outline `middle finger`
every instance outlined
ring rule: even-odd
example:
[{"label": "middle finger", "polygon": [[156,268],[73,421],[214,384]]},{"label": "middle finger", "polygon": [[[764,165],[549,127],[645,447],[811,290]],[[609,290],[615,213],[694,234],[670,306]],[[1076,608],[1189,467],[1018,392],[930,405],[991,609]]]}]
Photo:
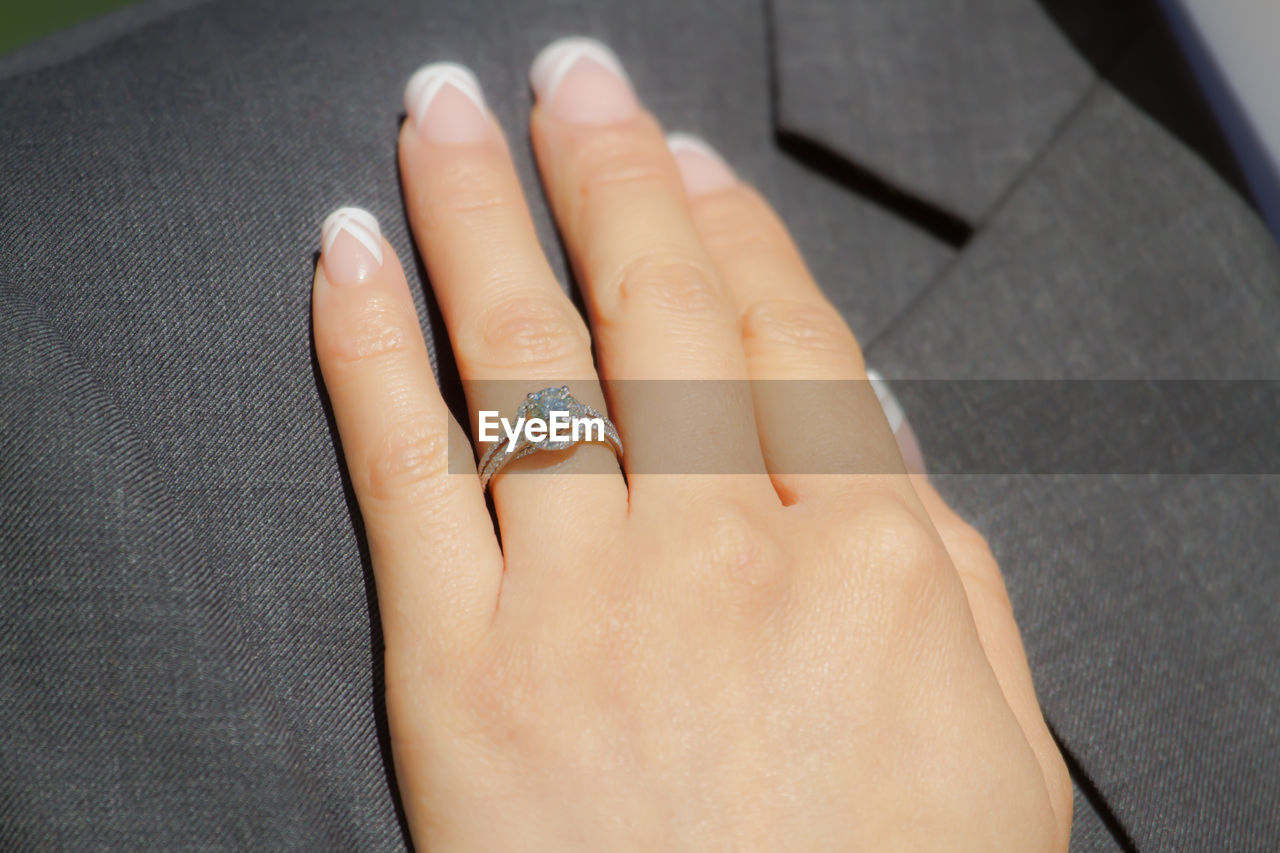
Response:
[{"label": "middle finger", "polygon": [[[538,100],[532,116],[533,139],[546,190],[586,297],[598,352],[600,373],[609,382],[610,402],[628,446],[626,465],[633,491],[645,489],[652,472],[670,469],[674,457],[688,472],[750,474],[749,483],[734,483],[734,493],[777,500],[767,478],[756,429],[747,371],[734,304],[697,234],[676,167],[657,122],[642,109],[615,55],[596,40],[577,38],[553,42],[534,62],[530,77]],[[687,484],[725,488],[717,476],[682,479]]]},{"label": "middle finger", "polygon": [[[406,86],[407,119],[400,135],[400,162],[410,223],[440,305],[471,410],[473,434],[478,437],[477,412],[491,409],[511,418],[526,392],[568,383],[575,395],[599,410],[605,409],[591,357],[589,335],[579,314],[555,280],[539,244],[512,160],[496,122],[485,106],[478,82],[467,69],[446,62],[421,68]],[[560,453],[540,453],[510,464],[491,484],[505,546],[541,538],[572,542],[584,513],[621,517],[627,507],[625,487],[612,451],[602,444],[581,444]],[[551,476],[551,472],[580,474],[595,473],[603,476]],[[519,468],[527,470],[520,476],[507,476]]]}]

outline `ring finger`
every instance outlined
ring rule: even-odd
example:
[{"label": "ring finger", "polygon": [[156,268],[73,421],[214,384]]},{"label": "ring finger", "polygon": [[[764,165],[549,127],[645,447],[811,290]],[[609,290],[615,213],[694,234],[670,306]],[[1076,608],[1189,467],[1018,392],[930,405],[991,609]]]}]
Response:
[{"label": "ring finger", "polygon": [[[399,153],[410,224],[446,322],[472,418],[472,434],[478,437],[477,412],[488,409],[511,419],[525,394],[546,386],[568,384],[575,395],[603,412],[604,402],[591,357],[590,338],[580,315],[557,283],[538,242],[518,178],[499,127],[486,106],[477,80],[469,70],[453,63],[437,63],[422,68],[410,79],[405,96],[408,117],[400,136]],[[512,464],[491,482],[505,545],[536,537],[552,543],[568,541],[563,528],[585,513],[622,516],[626,507],[625,485],[611,450],[600,444],[581,444],[559,454],[541,453]],[[554,473],[605,474],[588,477],[549,476]],[[506,476],[518,468],[538,475]]]},{"label": "ring finger", "polygon": [[627,470],[634,496],[655,484],[665,504],[672,490],[724,490],[718,477],[687,477],[655,483],[649,475],[657,471],[755,474],[747,481],[732,484],[735,495],[773,500],[756,433],[746,365],[731,299],[698,237],[674,163],[657,124],[641,107],[615,55],[597,41],[573,37],[547,46],[532,65],[531,80],[538,100],[532,116],[533,140],[546,189],[584,291],[598,348],[601,373],[610,383],[610,398],[627,442]]}]

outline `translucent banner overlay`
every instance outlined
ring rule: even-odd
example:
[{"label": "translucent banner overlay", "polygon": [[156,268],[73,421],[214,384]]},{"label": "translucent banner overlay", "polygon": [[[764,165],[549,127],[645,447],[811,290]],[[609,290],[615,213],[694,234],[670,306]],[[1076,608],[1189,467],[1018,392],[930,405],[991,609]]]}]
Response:
[{"label": "translucent banner overlay", "polygon": [[[737,381],[634,380],[607,383],[530,381],[469,382],[443,389],[467,435],[451,434],[448,465],[454,473],[474,473],[477,455],[467,438],[478,426],[478,408],[498,413],[514,428],[517,411],[527,393],[566,384],[575,398],[610,416],[621,432],[628,474],[733,474],[760,473],[854,475],[902,473],[890,421],[897,425],[891,405],[888,419],[875,391],[890,391],[918,436],[930,474],[1280,474],[1280,380],[890,380],[874,387],[869,381],[785,380]],[[539,452],[536,466],[522,459],[504,472],[564,470],[554,459],[578,450]]]}]

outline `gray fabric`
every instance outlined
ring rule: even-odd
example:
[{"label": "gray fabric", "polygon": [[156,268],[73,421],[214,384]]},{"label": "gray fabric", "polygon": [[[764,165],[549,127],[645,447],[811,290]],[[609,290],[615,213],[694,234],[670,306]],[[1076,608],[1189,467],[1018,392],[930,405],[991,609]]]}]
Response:
[{"label": "gray fabric", "polygon": [[[1036,477],[957,476],[940,479],[940,487],[990,537],[1010,587],[1048,719],[1140,850],[1272,850],[1280,836],[1280,784],[1269,768],[1280,755],[1280,730],[1273,712],[1280,687],[1280,583],[1275,515],[1280,509],[1280,477]],[[1280,254],[1257,217],[1209,167],[1107,84],[1102,84],[946,275],[869,350],[867,355],[889,377],[1016,378],[1280,378]],[[929,383],[899,383],[902,401],[929,458],[941,467],[962,451],[950,441],[946,410],[929,399]],[[1152,46],[1144,38],[1116,70],[1119,81],[1148,69]],[[1096,423],[1073,450],[1083,455],[1127,424]],[[1015,407],[1004,415],[1007,430],[1032,432]]]},{"label": "gray fabric", "polygon": [[[1201,160],[1123,97],[1110,83],[1102,83],[950,270],[879,339],[867,342],[887,377],[1063,379],[1073,378],[1280,379],[1280,252],[1254,212]],[[1122,65],[1122,74],[1143,72],[1146,44],[1138,42],[1131,62]]]},{"label": "gray fabric", "polygon": [[780,126],[828,146],[895,187],[970,223],[979,222],[1085,96],[1097,76],[1089,61],[1107,63],[1133,27],[1137,3],[1111,0],[1069,0],[1039,4],[1030,0],[986,0],[945,4],[932,0],[851,0],[839,4],[818,0],[774,0]]},{"label": "gray fabric", "polygon": [[[858,334],[869,339],[880,332],[955,259],[954,249],[841,185],[823,171],[777,148],[769,91],[773,74],[768,59],[767,21],[756,10],[727,2],[725,6],[698,4],[697,13],[673,11],[678,4],[636,20],[634,33],[610,21],[618,11],[602,12],[599,26],[588,31],[604,34],[619,53],[649,106],[667,128],[694,132],[713,143],[741,175],[765,194],[788,224],[816,277],[829,285],[830,294]],[[537,9],[528,14],[540,27],[537,35],[522,43],[515,73],[523,73],[524,61],[555,34],[573,26],[569,11],[548,20]],[[509,103],[508,131],[522,134],[528,103],[519,83],[499,94]],[[673,17],[679,23],[664,33],[665,22]]]},{"label": "gray fabric", "polygon": [[[283,683],[271,676],[271,659],[286,651],[276,639],[284,606],[306,603],[270,579],[286,569],[304,583],[330,588],[353,616],[366,609],[358,564],[334,559],[271,568],[265,553],[243,566],[275,589],[267,598],[247,586],[238,556],[198,530],[199,515],[217,519],[217,502],[195,494],[184,496],[156,464],[133,423],[38,305],[7,280],[0,283],[1,410],[3,417],[3,618],[0,622],[0,779],[0,845],[9,850],[58,849],[284,848],[295,845],[370,849],[394,844],[397,834],[383,772],[377,761],[368,678],[324,682],[318,698],[306,683],[308,669],[368,671],[372,662],[367,629],[322,610],[310,617],[329,623],[313,635],[307,657],[273,664],[298,673]],[[300,488],[297,508],[315,522],[326,503]],[[314,702],[327,722],[319,731],[297,702]],[[327,504],[340,513],[341,493]]]},{"label": "gray fabric", "polygon": [[[1135,46],[1110,82],[1098,84],[1090,64],[1119,45],[1129,12],[1084,4],[1078,17],[992,0],[956,16],[949,6],[919,5],[914,22],[878,9],[906,37],[833,52],[836,4],[803,37],[791,0],[763,9],[729,1],[666,4],[378,2],[214,0],[125,34],[114,31],[71,60],[0,80],[0,499],[2,511],[0,658],[0,847],[385,849],[403,846],[381,703],[380,639],[368,563],[308,340],[309,286],[320,218],[339,203],[370,207],[403,259],[412,257],[397,184],[395,138],[402,82],[421,61],[456,58],[474,67],[509,134],[554,268],[566,269],[539,192],[523,125],[529,104],[523,69],[543,42],[569,31],[610,40],[660,119],[708,137],[779,205],[817,274],[888,376],[1276,376],[1277,253],[1245,203],[1164,126],[1189,113],[1176,86],[1158,123],[1121,95],[1140,83],[1151,57]],[[1007,571],[1045,707],[1094,802],[1082,798],[1075,849],[1244,849],[1274,847],[1277,743],[1277,533],[1264,524],[1280,505],[1275,478],[1007,478],[950,478],[940,485],[989,533]],[[851,107],[877,72],[876,108],[917,136],[879,161],[849,127],[806,127],[802,118]],[[959,254],[929,215],[867,185],[877,175],[983,227]],[[948,459],[945,412],[904,399],[932,458]],[[809,50],[834,70],[813,89],[787,82]],[[785,142],[802,131],[848,159],[848,167]],[[439,318],[417,294],[434,348]],[[1008,52],[975,59],[964,42]]]},{"label": "gray fabric", "polygon": [[[759,185],[793,233],[804,259],[861,340],[871,340],[881,332],[955,260],[955,250],[896,219],[888,219],[883,211],[788,156],[770,152],[765,155],[766,169],[740,169],[744,177],[759,174]],[[763,151],[770,151],[762,139]]]},{"label": "gray fabric", "polygon": [[[1139,850],[1271,850],[1280,836],[1274,763],[1278,752],[1275,716],[1278,629],[1274,603],[1280,592],[1275,556],[1280,545],[1274,520],[1280,509],[1280,477],[947,477],[938,486],[990,538],[1009,585],[1045,711]],[[945,453],[945,427],[925,415],[924,438],[932,453]]]}]

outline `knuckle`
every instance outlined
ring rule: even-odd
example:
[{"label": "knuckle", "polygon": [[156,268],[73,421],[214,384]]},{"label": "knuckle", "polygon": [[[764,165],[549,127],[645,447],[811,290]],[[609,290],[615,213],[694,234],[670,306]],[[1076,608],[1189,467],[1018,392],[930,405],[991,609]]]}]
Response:
[{"label": "knuckle", "polygon": [[424,490],[431,491],[443,488],[444,478],[448,476],[447,449],[447,431],[443,424],[438,427],[430,423],[428,418],[418,418],[409,422],[393,426],[373,445],[366,458],[366,473],[369,496],[381,501],[393,501]]},{"label": "knuckle", "polygon": [[897,494],[884,494],[878,496],[858,512],[851,531],[865,559],[870,574],[885,592],[891,611],[912,614],[928,612],[947,586],[942,582],[946,574],[947,558],[940,542],[930,527]]},{"label": "knuckle", "polygon": [[511,680],[507,668],[492,662],[485,666],[474,667],[461,674],[459,686],[462,700],[474,719],[486,721],[482,728],[492,730],[500,720],[507,720],[522,706],[520,682]]},{"label": "knuckle", "polygon": [[962,521],[952,521],[938,523],[938,530],[948,550],[958,562],[979,566],[989,564],[993,566],[996,562],[989,543],[985,537],[970,525]]},{"label": "knuckle", "polygon": [[755,190],[744,185],[736,185],[721,192],[701,196],[694,201],[700,227],[707,245],[715,248],[720,254],[737,259],[750,259],[795,253],[785,228]]},{"label": "knuckle", "polygon": [[434,202],[434,207],[442,213],[465,216],[472,215],[482,215],[495,211],[503,211],[516,207],[521,201],[514,194],[512,184],[489,163],[472,160],[463,160],[440,168],[433,177],[431,198]]},{"label": "knuckle", "polygon": [[[384,655],[384,696],[387,708],[393,719],[412,720],[419,717],[425,704],[436,702],[442,694],[441,685],[451,684],[456,677],[462,658],[458,653],[441,654],[425,653],[421,646],[411,641],[400,640],[388,634]],[[404,733],[397,740],[414,740],[412,734]]]},{"label": "knuckle", "polygon": [[630,187],[636,184],[663,180],[670,176],[670,168],[665,148],[655,145],[649,140],[633,132],[618,130],[595,133],[582,142],[575,154],[574,160],[578,168],[578,189],[583,202],[588,206],[601,191]]},{"label": "knuckle", "polygon": [[663,252],[651,252],[636,256],[623,265],[611,290],[616,296],[618,312],[624,312],[638,303],[665,313],[692,315],[708,315],[726,311],[727,303],[714,273],[707,265],[680,254]]},{"label": "knuckle", "polygon": [[528,745],[538,738],[537,732],[541,729],[546,679],[538,675],[548,671],[537,658],[532,645],[477,656],[474,662],[460,671],[454,679],[456,715],[462,722],[459,726],[461,734],[497,746]]},{"label": "knuckle", "polygon": [[344,371],[370,363],[406,350],[412,338],[410,329],[406,328],[405,308],[384,297],[376,297],[365,301],[357,310],[339,318],[335,326],[326,334],[317,338],[318,356],[331,366]]},{"label": "knuckle", "polygon": [[731,613],[741,616],[758,617],[767,613],[781,601],[789,575],[783,554],[778,544],[762,527],[740,512],[727,510],[703,519],[705,568],[723,592]]},{"label": "knuckle", "polygon": [[749,354],[755,349],[774,350],[780,348],[838,356],[842,358],[859,358],[857,345],[842,318],[831,307],[787,299],[767,299],[748,306],[741,316],[742,337]]},{"label": "knuckle", "polygon": [[988,541],[979,531],[959,518],[954,518],[935,521],[938,532],[953,563],[970,597],[979,596],[986,602],[1011,613],[1013,609],[1013,604]]},{"label": "knuckle", "polygon": [[965,587],[966,595],[974,605],[996,608],[1000,612],[1012,616],[1014,609],[1008,590],[996,566],[993,562],[983,570],[972,566],[958,565],[957,570]]},{"label": "knuckle", "polygon": [[476,335],[459,340],[459,357],[468,364],[534,367],[558,364],[579,358],[590,349],[589,334],[582,320],[571,306],[542,297],[522,297],[500,301],[486,310],[475,327]]}]

